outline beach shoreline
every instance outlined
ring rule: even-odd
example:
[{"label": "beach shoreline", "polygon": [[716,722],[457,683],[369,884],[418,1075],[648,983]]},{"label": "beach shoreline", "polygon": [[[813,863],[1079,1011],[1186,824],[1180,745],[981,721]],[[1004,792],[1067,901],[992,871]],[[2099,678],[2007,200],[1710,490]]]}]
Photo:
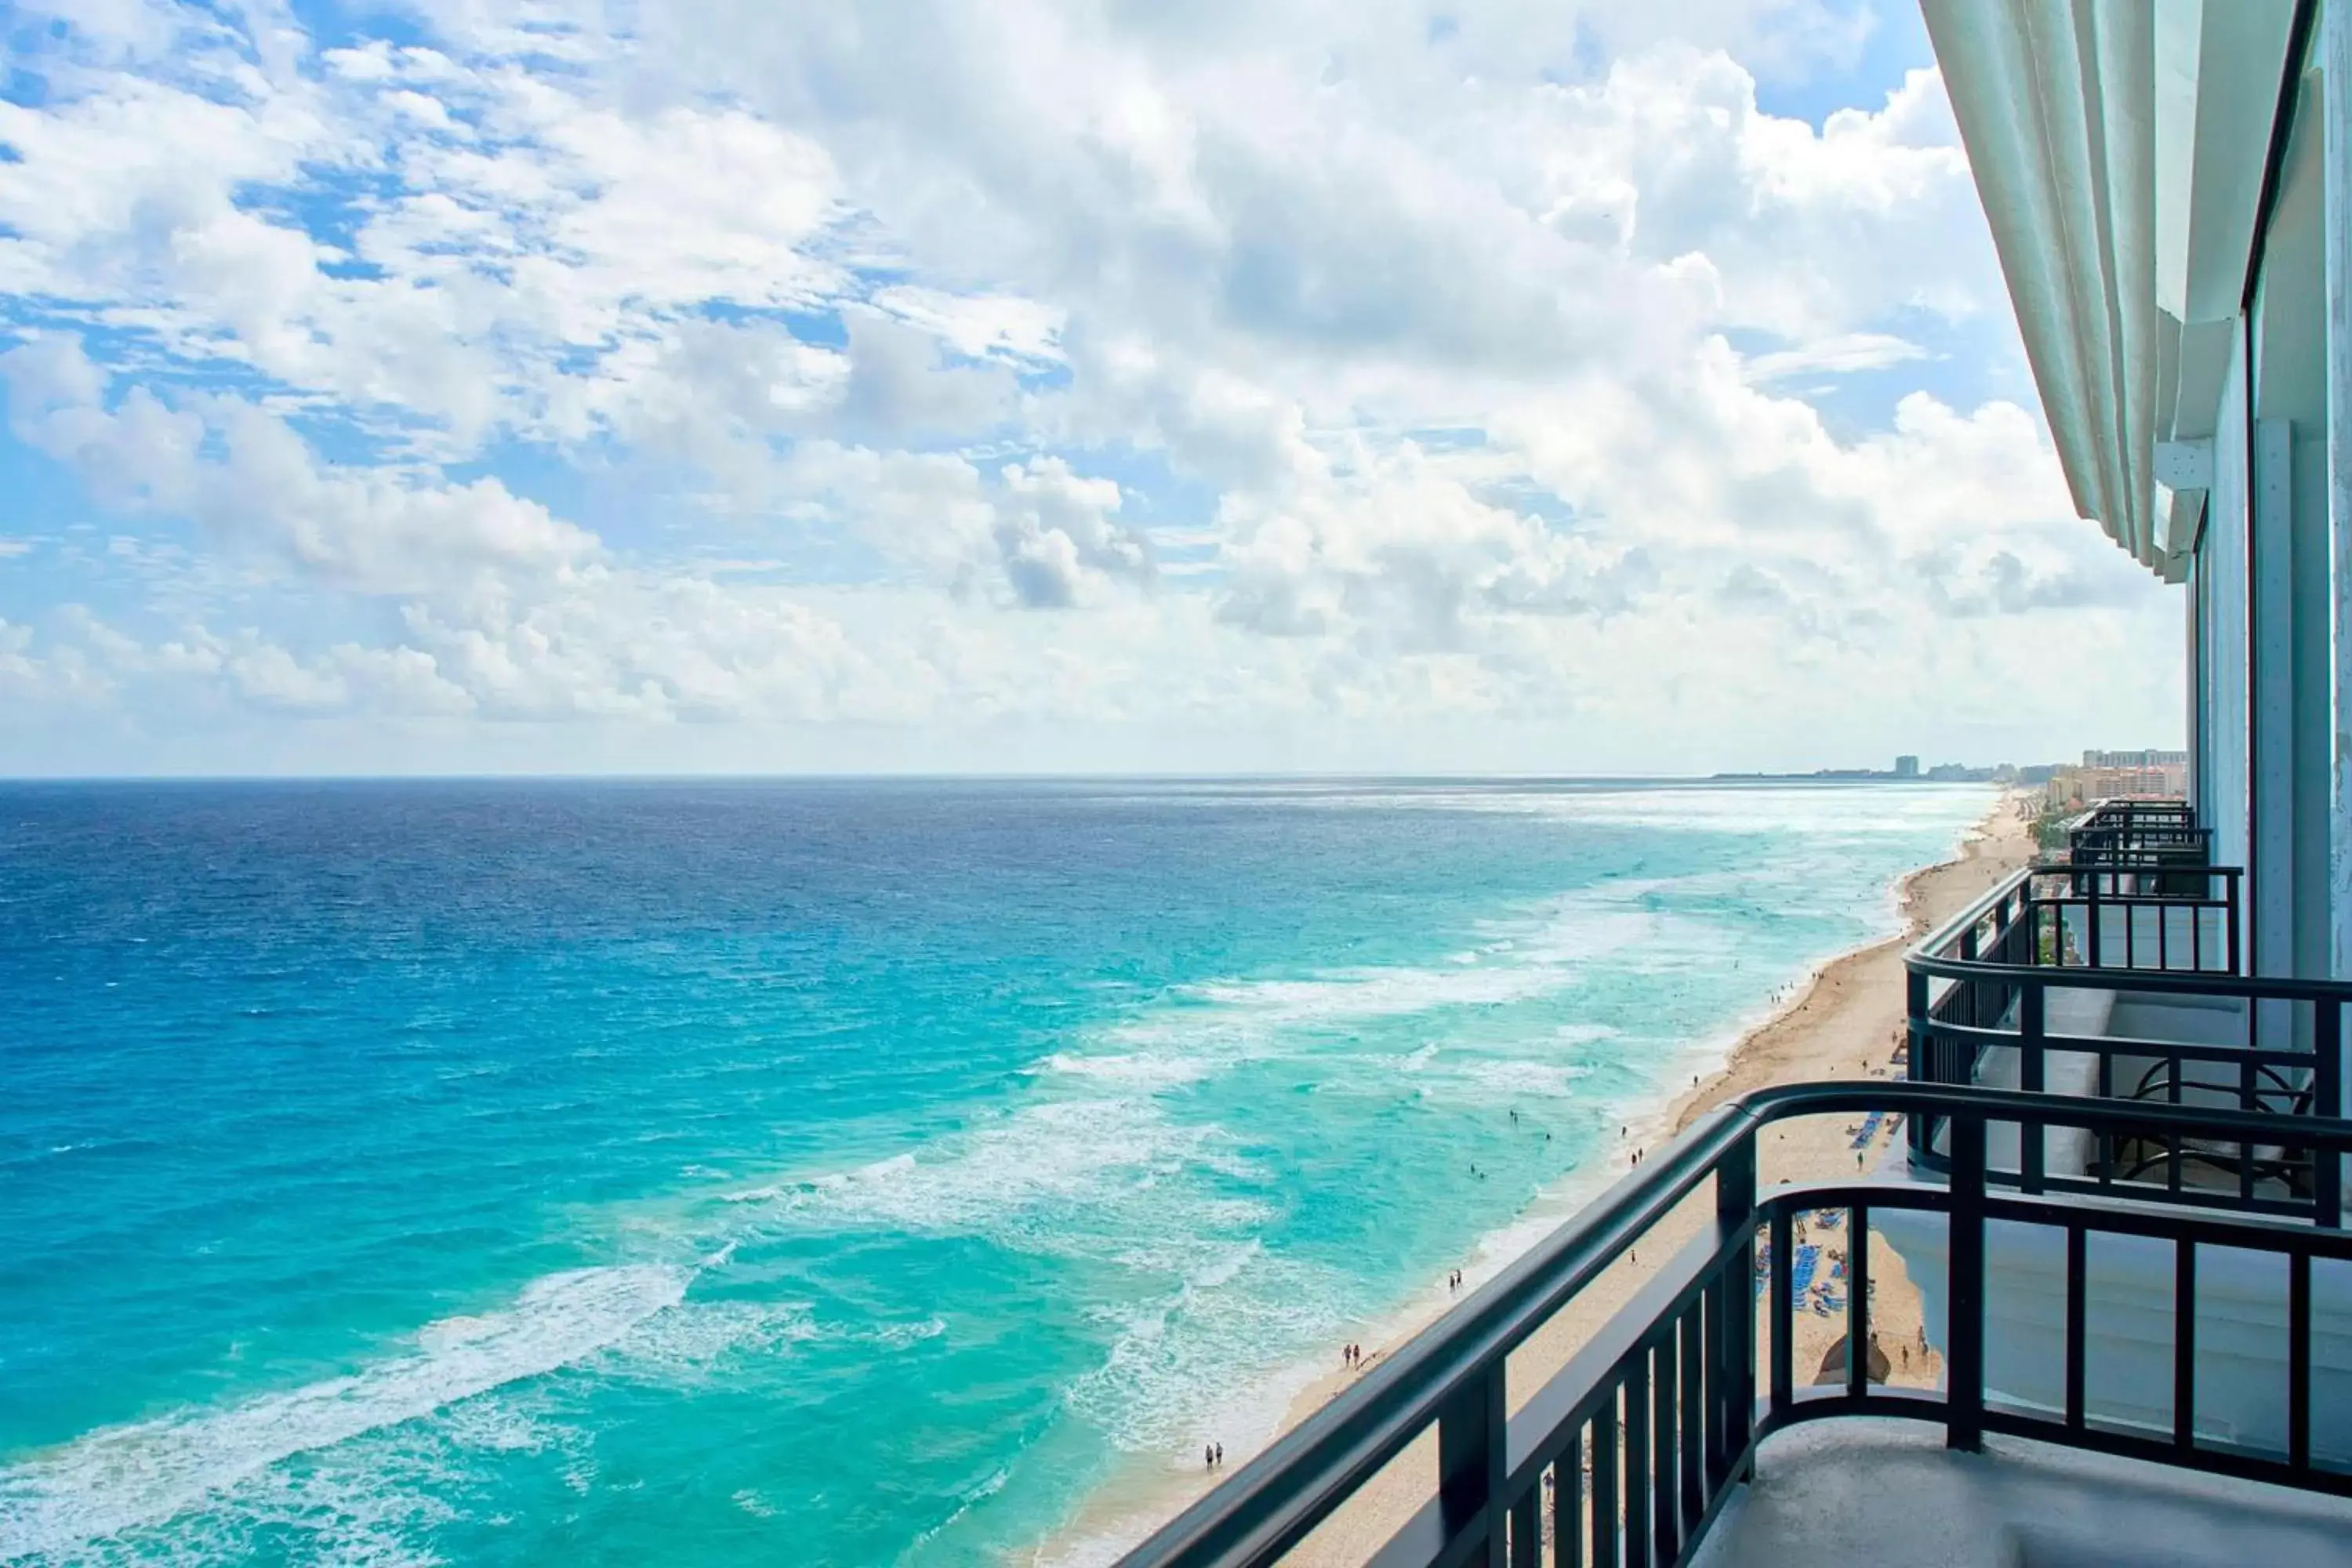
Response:
[{"label": "beach shoreline", "polygon": [[[1480,1237],[1459,1266],[1465,1279],[1458,1294],[1435,1282],[1360,1334],[1361,1360],[1320,1372],[1295,1366],[1278,1384],[1296,1384],[1278,1425],[1235,1446],[1228,1468],[1292,1429],[1626,1173],[1634,1152],[1658,1147],[1716,1105],[1769,1085],[1825,1078],[1885,1076],[1902,1029],[1901,953],[1926,931],[1949,918],[2033,855],[2032,836],[2011,791],[2002,791],[1950,858],[1909,871],[1894,883],[1898,931],[1827,959],[1727,1043],[1694,1041],[1684,1065],[1702,1063],[1692,1086],[1627,1117],[1623,1155],[1568,1174],[1509,1224]],[[1139,1465],[1092,1492],[1063,1528],[1014,1560],[1041,1568],[1077,1568],[1110,1561],[1209,1489],[1219,1475]],[[1287,1563],[1339,1565],[1364,1562],[1435,1489],[1434,1436],[1425,1436],[1375,1478],[1285,1559]],[[1649,1275],[1634,1258],[1622,1258],[1512,1356],[1513,1405],[1549,1379]],[[1849,1129],[1815,1118],[1784,1127],[1759,1154],[1763,1185],[1846,1176],[1886,1152],[1891,1131],[1857,1152]],[[1905,1358],[1892,1382],[1932,1384],[1941,1370],[1932,1354],[1906,1348],[1919,1319],[1916,1295],[1883,1244],[1873,1247],[1874,1318],[1882,1342]],[[1838,1344],[1843,1321],[1800,1313],[1792,1350],[1801,1374]],[[1653,1261],[1672,1256],[1700,1218],[1688,1205],[1654,1232]]]}]

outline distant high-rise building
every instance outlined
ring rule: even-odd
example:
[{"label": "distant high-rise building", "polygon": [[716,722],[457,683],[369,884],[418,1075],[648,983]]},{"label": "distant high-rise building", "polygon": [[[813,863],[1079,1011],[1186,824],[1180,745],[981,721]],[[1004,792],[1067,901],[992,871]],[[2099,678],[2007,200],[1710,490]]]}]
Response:
[{"label": "distant high-rise building", "polygon": [[1895,757],[1894,767],[1895,777],[1908,779],[1919,777],[1920,772],[1920,761],[1916,755],[1906,754]]}]

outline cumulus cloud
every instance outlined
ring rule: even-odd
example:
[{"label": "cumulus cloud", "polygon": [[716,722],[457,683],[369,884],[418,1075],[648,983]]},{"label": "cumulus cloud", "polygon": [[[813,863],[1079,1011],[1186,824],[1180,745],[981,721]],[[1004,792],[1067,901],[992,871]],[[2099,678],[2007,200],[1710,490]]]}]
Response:
[{"label": "cumulus cloud", "polygon": [[[2056,734],[2069,696],[2013,724],[1936,684],[2007,661],[2021,616],[2042,648],[2115,649],[2177,618],[2071,509],[2037,420],[2011,404],[1963,406],[1935,379],[1956,353],[2015,357],[2000,282],[1937,78],[1927,65],[1811,124],[1760,108],[1759,81],[1814,81],[1861,58],[1867,9],[1822,0],[1632,0],[1158,7],[908,0],[858,7],[655,7],[620,33],[590,4],[426,5],[401,38],[320,46],[282,17],[263,26],[112,0],[65,12],[13,61],[46,89],[0,106],[0,371],[14,454],[72,476],[108,554],[53,518],[0,514],[0,536],[65,541],[8,563],[79,614],[0,596],[0,683],[64,700],[165,713],[188,696],[288,724],[374,715],[457,736],[509,725],[870,732],[1257,736],[1264,763],[1456,762],[1469,715],[1554,767],[1790,761],[1782,725],[1877,752],[1905,700],[1988,733]],[[1825,420],[1811,384],[1864,372],[1908,393],[1876,418]],[[2117,672],[2111,700],[2169,722],[2170,695]],[[1900,668],[1908,698],[1853,701]],[[958,741],[933,765],[991,762]]]},{"label": "cumulus cloud", "polygon": [[39,339],[0,356],[0,378],[9,385],[12,428],[25,443],[79,469],[94,494],[121,510],[189,517],[208,527],[225,545],[250,549],[299,573],[338,585],[386,593],[412,591],[488,569],[559,570],[596,552],[594,538],[488,477],[463,483],[385,468],[340,471],[320,464],[308,444],[281,416],[242,398],[188,395],[169,403],[144,386],[132,386],[112,408],[102,401],[107,380],[70,340]]},{"label": "cumulus cloud", "polygon": [[1149,582],[1154,566],[1147,540],[1115,521],[1122,498],[1115,481],[1079,477],[1060,458],[1047,458],[1029,467],[1008,466],[1001,475],[1005,499],[994,534],[1014,596],[1029,607],[1067,608],[1078,603],[1095,579]]}]

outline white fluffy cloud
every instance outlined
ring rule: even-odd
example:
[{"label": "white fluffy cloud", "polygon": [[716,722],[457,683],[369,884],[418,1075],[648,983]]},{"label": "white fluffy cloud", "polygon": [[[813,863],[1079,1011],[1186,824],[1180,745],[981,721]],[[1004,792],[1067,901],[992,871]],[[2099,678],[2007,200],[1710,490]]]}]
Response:
[{"label": "white fluffy cloud", "polygon": [[[283,19],[246,31],[165,2],[76,10],[12,63],[47,89],[0,111],[0,284],[11,462],[71,475],[88,515],[0,513],[0,683],[26,711],[109,710],[131,755],[177,715],[316,730],[372,718],[414,728],[450,766],[494,757],[516,726],[593,738],[539,756],[662,765],[611,738],[646,725],[712,765],[991,764],[1010,734],[1036,760],[1095,765],[1698,766],[2072,745],[2084,687],[2053,691],[2019,648],[2077,667],[2129,731],[2174,723],[2167,602],[2070,510],[2034,417],[1924,390],[1951,353],[2014,359],[2006,307],[1938,81],[1928,68],[1815,126],[1759,109],[1758,81],[1830,77],[1858,58],[1867,12],[1813,1],[1148,7],[1034,3],[656,7],[616,34],[597,6],[423,5],[416,41],[318,46]],[[1866,375],[1879,413],[1823,415],[1822,390]]]},{"label": "white fluffy cloud", "polygon": [[269,562],[331,585],[387,594],[424,591],[488,571],[558,572],[597,552],[593,537],[487,477],[463,483],[386,467],[342,470],[321,465],[308,444],[277,414],[249,400],[187,394],[168,400],[135,384],[110,409],[102,402],[108,381],[75,341],[39,337],[0,356],[0,377],[9,387],[13,430],[28,446],[79,470],[94,495],[121,513],[184,516],[205,524],[223,547],[248,549]]}]

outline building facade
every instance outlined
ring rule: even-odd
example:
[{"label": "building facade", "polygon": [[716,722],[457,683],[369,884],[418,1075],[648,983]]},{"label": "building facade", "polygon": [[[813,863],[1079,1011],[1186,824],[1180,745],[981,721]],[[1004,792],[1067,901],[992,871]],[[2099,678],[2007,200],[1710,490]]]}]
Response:
[{"label": "building facade", "polygon": [[2180,593],[2189,644],[2189,787],[2221,861],[2247,868],[2250,971],[2312,976],[2352,974],[2352,29],[2343,0],[1925,0],[1924,12],[1989,216],[2053,438],[2079,511]]}]

